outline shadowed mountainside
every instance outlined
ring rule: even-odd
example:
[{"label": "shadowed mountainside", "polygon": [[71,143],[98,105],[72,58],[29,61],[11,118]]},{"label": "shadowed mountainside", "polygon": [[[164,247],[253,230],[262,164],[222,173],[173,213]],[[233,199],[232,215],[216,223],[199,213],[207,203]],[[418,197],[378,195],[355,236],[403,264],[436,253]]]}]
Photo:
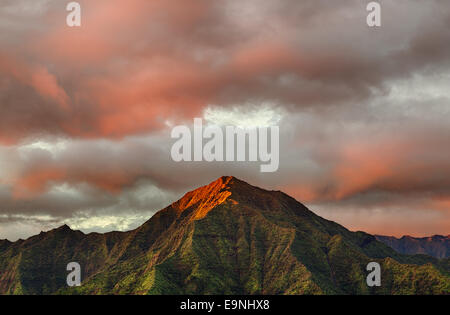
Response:
[{"label": "shadowed mountainside", "polygon": [[[215,181],[186,194],[183,198],[157,213],[139,228],[128,232],[92,233],[87,235],[66,226],[13,243],[0,241],[0,294],[7,294],[446,294],[450,293],[450,260],[440,260],[424,255],[407,256],[399,254],[367,233],[350,231],[335,223],[317,216],[296,200],[281,192],[264,190],[250,185],[233,177],[222,177]],[[380,262],[382,270],[382,286],[371,288],[366,286],[367,264],[373,261]],[[82,286],[71,288],[66,286],[67,264],[74,261],[82,265]]]},{"label": "shadowed mountainside", "polygon": [[399,253],[412,255],[415,254],[423,254],[432,256],[438,258],[450,258],[450,235],[445,236],[437,235],[430,237],[417,238],[409,236],[405,236],[398,238],[390,236],[386,236],[376,235],[377,240],[382,242],[391,247]]}]

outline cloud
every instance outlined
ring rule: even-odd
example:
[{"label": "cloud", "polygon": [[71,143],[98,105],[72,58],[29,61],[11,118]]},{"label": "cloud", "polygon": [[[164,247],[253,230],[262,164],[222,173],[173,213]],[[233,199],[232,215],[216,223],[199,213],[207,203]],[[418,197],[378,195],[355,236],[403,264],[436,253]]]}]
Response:
[{"label": "cloud", "polygon": [[[66,13],[57,1],[42,1],[33,6],[8,2],[2,5],[1,17],[26,16],[41,27],[33,29],[7,25],[8,33],[25,38],[24,49],[20,49],[16,40],[9,37],[1,39],[6,54],[0,56],[1,64],[10,64],[11,54],[20,60],[20,69],[0,72],[11,82],[4,91],[2,125],[8,126],[9,136],[3,142],[15,142],[36,134],[58,132],[70,137],[93,138],[115,138],[154,131],[163,127],[163,121],[169,118],[186,118],[200,113],[207,105],[231,106],[250,102],[273,101],[294,111],[317,106],[357,106],[381,93],[387,93],[391,80],[407,78],[417,73],[447,68],[450,55],[449,24],[450,8],[438,1],[409,3],[403,1],[383,4],[383,28],[376,32],[363,25],[366,13],[364,3],[356,0],[334,5],[320,1],[282,1],[276,4],[263,4],[251,0],[222,3],[207,1],[153,1],[135,0],[127,1],[82,1],[84,23],[80,29],[68,28],[63,22]],[[30,107],[30,103],[41,104],[28,109],[35,119],[31,125],[28,117],[19,117],[14,108]],[[26,88],[23,84],[34,87],[34,93],[28,91],[23,99],[14,96]],[[53,102],[63,107],[47,105]],[[11,71],[21,74],[19,79]]]}]

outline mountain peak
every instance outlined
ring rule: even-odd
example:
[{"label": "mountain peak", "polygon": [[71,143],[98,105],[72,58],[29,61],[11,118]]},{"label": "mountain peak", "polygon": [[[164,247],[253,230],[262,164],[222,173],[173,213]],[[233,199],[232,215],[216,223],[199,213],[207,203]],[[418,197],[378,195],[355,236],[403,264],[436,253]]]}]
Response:
[{"label": "mountain peak", "polygon": [[252,186],[251,185],[233,176],[223,176],[219,178],[206,186],[217,184],[221,184],[224,188],[226,187],[230,188],[236,184],[240,183],[243,184],[250,186]]},{"label": "mountain peak", "polygon": [[189,192],[176,202],[172,206],[179,211],[182,212],[194,206],[196,207],[196,213],[194,217],[197,220],[203,218],[210,210],[226,201],[231,195],[231,189],[234,183],[240,181],[234,177],[230,176],[223,176],[209,184]]},{"label": "mountain peak", "polygon": [[216,183],[226,186],[230,184],[232,184],[233,181],[237,179],[236,178],[232,176],[221,176],[216,180],[205,186],[214,185]]},{"label": "mountain peak", "polygon": [[72,232],[72,229],[66,224],[65,224],[61,226],[48,231],[48,232],[41,231],[40,235],[45,235],[59,233],[65,233]]},{"label": "mountain peak", "polygon": [[63,225],[55,229],[55,231],[72,231],[72,229],[66,224]]},{"label": "mountain peak", "polygon": [[222,176],[214,181],[187,193],[179,200],[170,206],[179,214],[188,210],[192,210],[194,214],[190,217],[194,220],[202,219],[212,210],[218,206],[226,203],[231,206],[236,206],[257,209],[268,213],[283,212],[290,212],[294,211],[296,215],[309,216],[313,214],[305,206],[293,198],[279,191],[266,190],[252,185],[233,176]]}]

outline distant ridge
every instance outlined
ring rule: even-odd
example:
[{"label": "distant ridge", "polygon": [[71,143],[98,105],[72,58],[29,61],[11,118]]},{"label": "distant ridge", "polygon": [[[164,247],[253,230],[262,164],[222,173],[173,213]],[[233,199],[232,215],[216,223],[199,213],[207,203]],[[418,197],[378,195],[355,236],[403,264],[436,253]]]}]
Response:
[{"label": "distant ridge", "polygon": [[438,258],[450,258],[450,235],[445,236],[439,235],[428,237],[424,237],[420,238],[409,236],[405,236],[398,238],[390,236],[386,236],[376,235],[376,238],[380,241],[391,247],[399,253],[412,255],[417,254],[424,254],[432,256]]},{"label": "distant ridge", "polygon": [[[157,213],[137,229],[127,232],[93,233],[85,234],[65,226],[32,237],[24,241],[0,243],[0,294],[241,294],[245,295],[260,294],[450,294],[450,260],[441,260],[425,255],[409,256],[401,255],[369,234],[362,232],[352,232],[336,223],[319,217],[293,198],[279,191],[268,191],[251,185],[234,177],[227,176],[185,194],[182,198]],[[368,287],[366,283],[367,272],[366,267],[369,262],[379,262],[382,272],[382,287]],[[82,286],[69,288],[66,284],[68,262],[78,262],[82,269]]]}]

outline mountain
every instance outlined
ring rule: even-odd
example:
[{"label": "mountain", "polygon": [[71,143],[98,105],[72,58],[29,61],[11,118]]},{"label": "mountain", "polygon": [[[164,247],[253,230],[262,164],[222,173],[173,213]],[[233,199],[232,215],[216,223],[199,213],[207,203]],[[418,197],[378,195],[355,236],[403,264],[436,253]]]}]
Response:
[{"label": "mountain", "polygon": [[[233,177],[222,177],[213,182],[188,193],[178,201],[158,212],[140,227],[129,232],[93,233],[85,235],[66,226],[13,243],[0,242],[0,294],[292,294],[450,294],[450,260],[440,260],[424,255],[407,256],[399,254],[369,234],[362,232],[352,232],[337,224],[317,216],[296,200],[281,192],[260,189]],[[382,269],[382,286],[369,288],[366,284],[367,263],[377,261]],[[82,286],[69,288],[66,284],[67,264],[74,261],[82,266]]]},{"label": "mountain", "polygon": [[382,242],[391,247],[399,253],[412,255],[415,254],[424,254],[432,256],[438,258],[450,258],[450,235],[445,236],[437,235],[430,237],[417,238],[409,236],[405,236],[398,238],[390,236],[386,236],[376,235],[377,240]]}]

